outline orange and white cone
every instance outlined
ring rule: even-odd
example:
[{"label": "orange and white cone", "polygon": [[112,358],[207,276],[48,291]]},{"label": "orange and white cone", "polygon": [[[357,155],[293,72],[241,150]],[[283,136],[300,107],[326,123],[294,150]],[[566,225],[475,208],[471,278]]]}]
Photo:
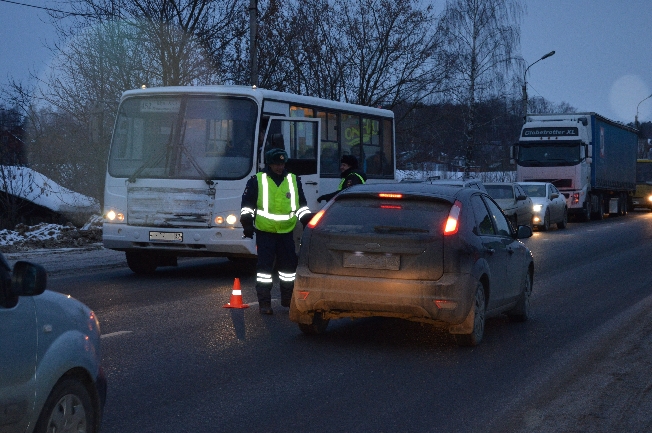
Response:
[{"label": "orange and white cone", "polygon": [[229,303],[224,305],[223,308],[236,308],[240,309],[244,308],[248,308],[250,306],[247,304],[243,304],[242,299],[242,295],[240,286],[240,282],[239,278],[235,278],[231,297]]}]

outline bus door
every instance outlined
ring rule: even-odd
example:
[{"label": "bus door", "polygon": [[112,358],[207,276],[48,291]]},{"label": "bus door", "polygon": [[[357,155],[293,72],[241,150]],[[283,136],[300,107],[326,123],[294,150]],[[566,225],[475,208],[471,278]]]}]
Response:
[{"label": "bus door", "polygon": [[313,213],[318,209],[317,197],[327,191],[319,192],[320,170],[320,119],[308,118],[292,118],[271,116],[265,134],[264,144],[258,153],[259,169],[265,169],[264,153],[271,148],[276,147],[282,148],[289,154],[289,160],[286,165],[286,170],[301,178],[303,190],[309,207]]}]

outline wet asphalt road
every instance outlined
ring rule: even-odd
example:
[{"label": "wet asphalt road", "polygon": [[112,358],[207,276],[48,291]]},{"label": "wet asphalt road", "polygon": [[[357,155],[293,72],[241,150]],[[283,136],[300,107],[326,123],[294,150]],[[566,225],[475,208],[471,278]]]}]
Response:
[{"label": "wet asphalt road", "polygon": [[647,265],[652,254],[652,213],[634,212],[626,216],[585,223],[570,223],[567,229],[538,232],[525,242],[533,251],[536,267],[533,299],[534,319],[520,325],[501,318],[488,320],[483,343],[477,348],[458,348],[451,337],[426,325],[382,318],[331,321],[327,335],[308,338],[288,318],[288,310],[275,303],[273,316],[259,316],[256,305],[242,310],[225,309],[236,277],[241,279],[244,302],[256,301],[252,271],[221,259],[184,259],[177,268],[160,268],[153,277],[135,276],[114,252],[96,253],[100,258],[89,263],[66,252],[52,263],[52,270],[73,256],[71,264],[50,275],[48,288],[75,296],[95,310],[101,322],[103,359],[109,383],[102,433],[151,432],[412,432],[464,432],[501,431],[522,402],[542,393],[600,343],[600,333],[610,326],[623,326],[622,316],[652,294],[652,276]]}]

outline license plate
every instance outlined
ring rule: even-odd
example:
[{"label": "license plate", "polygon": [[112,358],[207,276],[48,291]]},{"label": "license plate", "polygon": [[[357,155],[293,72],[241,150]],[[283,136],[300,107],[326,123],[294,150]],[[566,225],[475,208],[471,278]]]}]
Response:
[{"label": "license plate", "polygon": [[152,241],[180,242],[184,241],[183,240],[183,232],[167,232],[149,231],[149,240]]},{"label": "license plate", "polygon": [[390,270],[400,270],[400,256],[396,255],[360,253],[344,253],[343,262],[343,266],[349,268],[375,269]]}]

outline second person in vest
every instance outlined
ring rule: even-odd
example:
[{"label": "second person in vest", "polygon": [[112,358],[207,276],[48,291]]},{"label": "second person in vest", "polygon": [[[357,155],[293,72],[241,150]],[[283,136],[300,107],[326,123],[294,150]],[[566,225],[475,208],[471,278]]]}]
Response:
[{"label": "second person in vest", "polygon": [[358,161],[356,157],[352,155],[343,155],[341,159],[340,169],[341,175],[340,173],[341,180],[337,190],[329,194],[325,194],[319,197],[316,201],[320,202],[324,200],[328,201],[334,197],[343,190],[351,186],[358,184],[363,184],[366,182],[367,178],[366,174],[358,169]]},{"label": "second person in vest", "polygon": [[298,220],[305,226],[312,215],[307,205],[300,178],[285,170],[285,164],[289,157],[283,149],[273,148],[265,153],[266,169],[250,178],[243,194],[241,204],[241,221],[245,237],[253,238],[255,232],[258,258],[256,269],[256,288],[260,314],[273,314],[271,303],[274,265],[275,261],[280,282],[281,306],[289,307],[295,280],[297,261],[293,236],[293,231]]}]

